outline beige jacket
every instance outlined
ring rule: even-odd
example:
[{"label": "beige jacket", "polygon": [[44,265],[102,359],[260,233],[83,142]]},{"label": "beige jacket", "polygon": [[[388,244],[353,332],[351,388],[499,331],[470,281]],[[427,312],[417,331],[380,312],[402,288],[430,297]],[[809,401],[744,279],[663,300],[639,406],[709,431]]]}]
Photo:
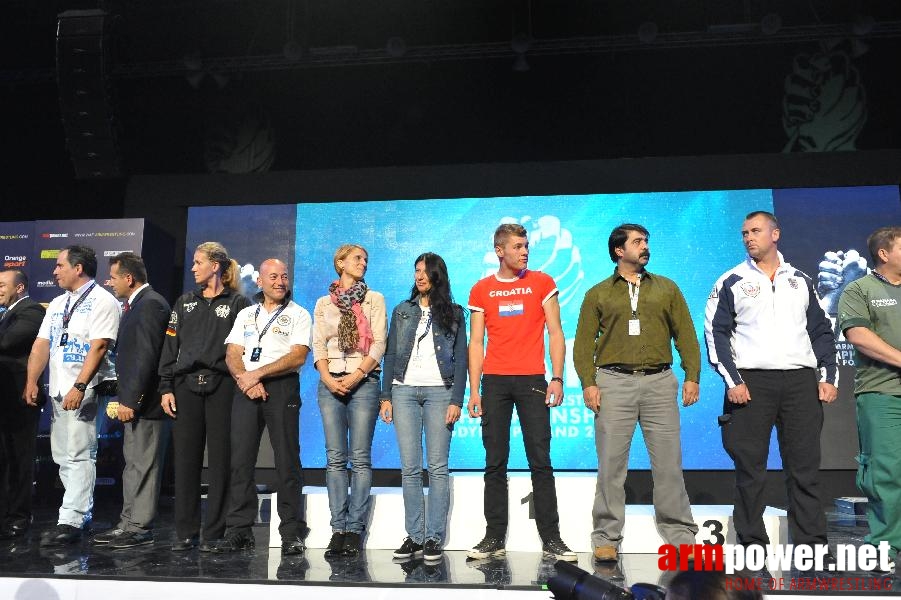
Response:
[{"label": "beige jacket", "polygon": [[[328,359],[328,371],[332,373],[353,372],[361,365],[364,355],[358,350],[343,352],[338,347],[337,330],[341,312],[331,301],[330,296],[326,295],[318,299],[314,309],[313,322],[313,352],[314,364],[323,359]],[[374,340],[367,355],[380,364],[386,348],[387,328],[387,314],[384,296],[380,293],[368,290],[361,305],[362,312],[369,322]]]}]

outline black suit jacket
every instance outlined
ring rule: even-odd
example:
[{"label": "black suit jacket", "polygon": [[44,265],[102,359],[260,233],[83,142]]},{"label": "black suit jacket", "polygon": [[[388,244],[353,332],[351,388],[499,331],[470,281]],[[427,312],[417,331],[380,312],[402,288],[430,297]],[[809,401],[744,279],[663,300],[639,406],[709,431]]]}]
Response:
[{"label": "black suit jacket", "polygon": [[5,316],[0,323],[0,400],[26,405],[21,396],[25,386],[27,367],[27,360],[45,314],[45,310],[43,306],[29,297],[18,302]]},{"label": "black suit jacket", "polygon": [[167,301],[151,287],[147,287],[139,293],[131,304],[130,310],[122,315],[117,338],[115,363],[118,381],[118,402],[135,410],[137,416],[142,418],[159,419],[164,417],[160,402],[158,369],[159,359],[171,310]]}]

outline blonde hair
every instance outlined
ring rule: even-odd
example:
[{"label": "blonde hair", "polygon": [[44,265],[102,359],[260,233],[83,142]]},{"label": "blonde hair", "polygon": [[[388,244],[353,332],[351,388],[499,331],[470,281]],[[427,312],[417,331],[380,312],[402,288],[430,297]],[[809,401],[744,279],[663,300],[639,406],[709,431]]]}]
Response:
[{"label": "blonde hair", "polygon": [[527,229],[518,223],[505,223],[497,227],[494,236],[494,247],[503,247],[510,237],[528,237]]},{"label": "blonde hair", "polygon": [[356,244],[342,244],[336,251],[333,258],[333,263],[336,273],[340,276],[342,275],[342,271],[338,265],[338,261],[346,259],[354,249],[360,249],[368,256],[368,251],[363,246]]},{"label": "blonde hair", "polygon": [[220,264],[220,274],[222,285],[235,291],[239,290],[239,277],[240,269],[236,260],[230,258],[226,249],[221,243],[215,242],[203,242],[196,247],[196,251],[203,252],[210,261]]}]

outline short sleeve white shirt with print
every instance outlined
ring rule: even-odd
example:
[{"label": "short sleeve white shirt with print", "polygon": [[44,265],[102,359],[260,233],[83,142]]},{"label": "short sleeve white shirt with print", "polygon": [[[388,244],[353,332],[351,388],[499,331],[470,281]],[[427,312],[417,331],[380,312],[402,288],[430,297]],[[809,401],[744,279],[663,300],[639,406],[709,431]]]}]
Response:
[{"label": "short sleeve white shirt with print", "polygon": [[[270,313],[260,304],[255,304],[241,310],[236,317],[233,327],[224,343],[244,346],[243,361],[245,369],[252,370],[274,362],[289,353],[293,345],[302,345],[310,348],[312,344],[312,320],[309,312],[294,302],[290,300],[286,307],[271,324],[260,340],[260,336],[278,309]],[[252,352],[255,347],[261,347],[260,361],[251,362]]]},{"label": "short sleeve white shirt with print", "polygon": [[[97,284],[76,308],[75,305],[82,296],[96,281],[91,280],[74,292],[67,292],[51,300],[37,336],[49,340],[50,349],[49,362],[50,397],[62,397],[74,384],[83,367],[92,340],[105,339],[113,343],[117,337],[121,312],[120,304],[112,294]],[[87,385],[91,388],[104,380],[115,378],[115,371],[108,352],[102,361],[96,374]],[[68,325],[65,345],[60,345],[63,335],[63,316],[68,298],[70,312],[75,308]]]}]

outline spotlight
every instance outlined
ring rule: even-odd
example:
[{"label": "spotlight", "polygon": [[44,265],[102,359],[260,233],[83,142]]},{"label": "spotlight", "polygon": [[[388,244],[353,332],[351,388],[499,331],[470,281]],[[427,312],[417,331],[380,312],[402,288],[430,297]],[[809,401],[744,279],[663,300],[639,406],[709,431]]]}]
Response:
[{"label": "spotlight", "polygon": [[665,590],[656,585],[639,583],[634,585],[628,590],[593,575],[565,561],[558,561],[554,564],[558,575],[548,579],[547,585],[556,600],[665,600]]},{"label": "spotlight", "polygon": [[298,61],[303,57],[303,50],[301,46],[297,41],[292,39],[286,42],[283,46],[283,54],[287,60]]},{"label": "spotlight", "polygon": [[645,21],[638,27],[638,37],[641,42],[647,44],[653,43],[656,39],[659,31],[658,26],[654,21]]},{"label": "spotlight", "polygon": [[524,54],[517,54],[512,65],[512,70],[515,72],[519,72],[521,73],[530,71],[530,66]]},{"label": "spotlight", "polygon": [[401,58],[407,53],[407,45],[404,39],[398,36],[393,36],[387,40],[386,47],[386,51],[389,56],[393,58]]},{"label": "spotlight", "polygon": [[782,20],[780,15],[776,13],[768,13],[761,18],[761,32],[765,35],[773,35],[779,32],[782,26]]},{"label": "spotlight", "polygon": [[851,30],[854,35],[867,35],[871,33],[875,26],[876,22],[873,16],[869,15],[856,15],[851,25]]}]

